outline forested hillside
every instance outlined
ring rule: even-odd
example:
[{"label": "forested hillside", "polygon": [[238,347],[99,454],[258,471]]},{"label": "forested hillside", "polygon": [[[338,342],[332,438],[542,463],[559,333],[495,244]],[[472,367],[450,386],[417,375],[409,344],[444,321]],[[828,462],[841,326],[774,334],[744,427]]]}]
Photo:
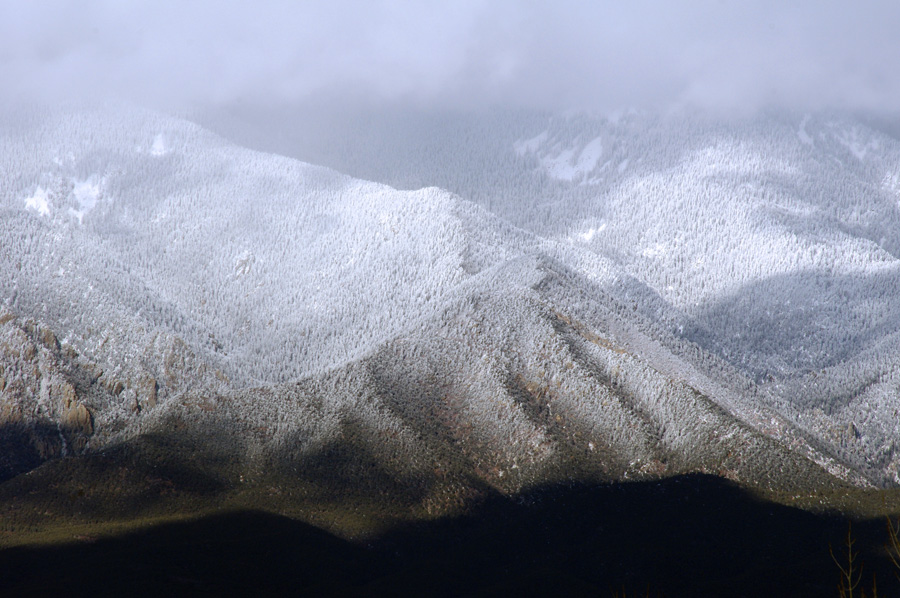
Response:
[{"label": "forested hillside", "polygon": [[[0,413],[32,447],[9,471],[72,451],[89,453],[148,434],[186,434],[237,458],[235,468],[293,468],[321,453],[362,446],[389,478],[419,487],[418,500],[455,500],[474,479],[507,492],[576,475],[617,480],[704,471],[773,489],[794,489],[832,482],[896,484],[898,464],[897,289],[898,143],[846,119],[768,115],[734,125],[687,114],[654,117],[631,112],[609,117],[515,113],[374,118],[357,132],[353,123],[304,137],[299,116],[276,149],[380,181],[369,182],[288,157],[242,148],[191,122],[118,105],[7,112],[0,144],[1,292],[6,343]],[[220,116],[216,128],[235,137],[239,125]],[[42,341],[45,328],[57,342]]]},{"label": "forested hillside", "polygon": [[[684,110],[661,115],[632,110],[603,115],[497,111],[476,113],[428,111],[388,106],[355,110],[353,106],[308,102],[277,112],[233,108],[203,115],[202,123],[240,142],[308,160],[403,188],[434,184],[446,188],[536,235],[604,257],[637,284],[613,285],[639,310],[680,339],[715,354],[753,381],[753,393],[862,466],[879,469],[897,483],[900,414],[897,410],[900,261],[900,142],[848,114],[772,111],[737,117],[711,116]],[[591,277],[592,269],[578,265],[578,270]]]}]

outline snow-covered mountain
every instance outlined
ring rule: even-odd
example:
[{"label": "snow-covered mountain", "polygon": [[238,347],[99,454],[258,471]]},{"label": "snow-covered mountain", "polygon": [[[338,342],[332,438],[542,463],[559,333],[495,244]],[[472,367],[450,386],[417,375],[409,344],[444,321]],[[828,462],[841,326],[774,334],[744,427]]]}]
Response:
[{"label": "snow-covered mountain", "polygon": [[751,379],[758,397],[865,468],[875,468],[897,483],[897,440],[900,436],[897,373],[900,271],[900,145],[896,139],[848,115],[769,112],[741,118],[712,117],[683,111],[661,116],[626,110],[612,115],[512,113],[427,113],[389,108],[356,112],[343,105],[336,110],[312,104],[289,112],[295,116],[275,134],[268,115],[238,110],[204,116],[207,125],[247,144],[314,161],[397,186],[438,185],[471,200],[526,231],[608,258],[623,274],[640,283],[621,295],[681,340],[700,345]]},{"label": "snow-covered mountain", "polygon": [[[619,480],[704,470],[758,486],[794,490],[838,483],[898,483],[896,348],[897,209],[900,145],[847,120],[770,118],[730,126],[684,115],[677,118],[505,115],[474,123],[486,131],[481,137],[451,118],[431,124],[444,136],[427,141],[439,149],[400,168],[378,147],[352,152],[371,173],[393,173],[375,184],[282,156],[242,148],[190,122],[122,106],[89,107],[5,113],[0,140],[0,411],[4,433],[25,448],[4,463],[7,477],[60,454],[92,453],[153,437],[191,438],[196,450],[227,454],[236,477],[260,471],[310,472],[316,459],[350,450],[370,456],[383,479],[416,490],[417,501],[441,509],[481,483],[505,491],[573,477]],[[351,463],[328,474],[353,480],[370,475]],[[418,182],[409,191],[387,186],[405,177]],[[393,135],[425,140],[409,126]],[[468,167],[491,154],[479,172]]]}]

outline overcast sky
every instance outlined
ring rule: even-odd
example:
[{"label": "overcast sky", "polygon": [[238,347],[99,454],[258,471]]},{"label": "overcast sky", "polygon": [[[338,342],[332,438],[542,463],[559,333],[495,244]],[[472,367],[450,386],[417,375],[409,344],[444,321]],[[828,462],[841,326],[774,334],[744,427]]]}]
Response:
[{"label": "overcast sky", "polygon": [[229,2],[224,0],[58,1],[0,0],[0,96],[10,99],[56,98],[92,94],[120,96],[168,105],[250,99],[293,100],[317,91],[340,89],[375,98],[407,98],[453,105],[515,104],[563,109],[694,104],[723,109],[749,109],[772,104],[811,109],[829,107],[893,112],[900,108],[900,2],[893,0],[674,1],[636,0],[611,2],[434,0],[421,2],[331,0],[327,2],[277,1]]}]

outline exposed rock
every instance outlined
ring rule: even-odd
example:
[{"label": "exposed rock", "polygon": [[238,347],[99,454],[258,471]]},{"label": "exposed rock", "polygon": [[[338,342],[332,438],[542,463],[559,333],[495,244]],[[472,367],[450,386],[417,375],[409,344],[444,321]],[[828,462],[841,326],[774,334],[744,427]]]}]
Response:
[{"label": "exposed rock", "polygon": [[9,380],[5,389],[4,394],[5,397],[8,401],[21,399],[27,392],[24,382],[19,378],[15,378]]},{"label": "exposed rock", "polygon": [[148,377],[141,380],[141,393],[143,397],[143,402],[146,407],[151,409],[156,406],[158,397],[158,385],[155,379],[156,378]]},{"label": "exposed rock", "polygon": [[216,369],[214,374],[216,378],[216,379],[225,384],[230,384],[230,380],[229,379],[220,369]]},{"label": "exposed rock", "polygon": [[[64,449],[77,454],[82,452],[95,431],[95,413],[84,403],[88,395],[99,402],[90,403],[102,412],[110,396],[99,388],[90,388],[103,372],[94,362],[80,357],[75,349],[68,344],[60,343],[56,333],[43,323],[16,318],[4,311],[0,325],[0,412],[0,429],[5,435],[0,440],[6,443],[0,451],[0,478],[11,472],[18,474],[34,468],[44,461],[62,456]],[[17,465],[11,469],[3,466],[4,460]],[[86,394],[81,396],[82,388]]]},{"label": "exposed rock", "polygon": [[51,389],[51,395],[58,400],[61,407],[62,415],[60,421],[65,427],[85,435],[91,435],[93,432],[93,419],[91,413],[82,403],[77,400],[77,396],[73,386],[67,382],[61,382],[53,385]]},{"label": "exposed rock", "polygon": [[54,458],[59,457],[61,453],[61,447],[58,438],[40,434],[32,434],[32,443],[35,449],[38,453],[41,460],[48,460]]},{"label": "exposed rock", "polygon": [[74,452],[79,453],[83,452],[86,447],[87,443],[87,438],[84,436],[78,436],[71,440],[71,448]]},{"label": "exposed rock", "polygon": [[102,368],[101,368],[96,364],[92,362],[83,362],[82,367],[83,371],[88,374],[91,384],[96,383],[104,373]]},{"label": "exposed rock", "polygon": [[64,410],[70,409],[73,404],[77,402],[77,396],[74,387],[69,383],[64,381],[52,384],[50,389],[51,397],[56,399]]},{"label": "exposed rock", "polygon": [[57,339],[54,333],[50,329],[45,327],[41,327],[39,331],[39,339],[42,344],[46,347],[52,350],[59,350],[59,344]]},{"label": "exposed rock", "polygon": [[23,417],[21,407],[19,404],[5,401],[0,401],[0,425],[5,424],[21,423],[23,421]]},{"label": "exposed rock", "polygon": [[87,435],[93,434],[93,420],[90,411],[82,404],[77,402],[63,412],[62,423],[63,425],[77,432]]},{"label": "exposed rock", "polygon": [[122,393],[125,387],[124,383],[120,380],[108,378],[104,378],[102,381],[102,385],[111,393],[117,396]]},{"label": "exposed rock", "polygon": [[183,379],[186,367],[186,354],[188,351],[187,347],[181,339],[175,338],[170,349],[166,353],[164,359],[164,372],[170,383],[176,383]]}]

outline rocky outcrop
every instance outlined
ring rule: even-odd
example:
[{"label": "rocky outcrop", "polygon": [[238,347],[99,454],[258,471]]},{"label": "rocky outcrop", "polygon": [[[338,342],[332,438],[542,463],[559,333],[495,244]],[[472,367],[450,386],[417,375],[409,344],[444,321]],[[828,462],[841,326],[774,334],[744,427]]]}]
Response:
[{"label": "rocky outcrop", "polygon": [[53,391],[60,403],[61,409],[60,423],[69,430],[75,433],[87,436],[92,435],[94,430],[93,425],[93,419],[90,410],[82,403],[77,398],[74,387],[65,381],[56,385]]},{"label": "rocky outcrop", "polygon": [[138,400],[142,407],[143,408],[153,408],[157,405],[159,385],[154,377],[147,376],[138,381]]},{"label": "rocky outcrop", "polygon": [[0,315],[0,443],[4,450],[1,477],[9,477],[30,469],[49,459],[83,451],[96,430],[96,421],[90,404],[102,404],[104,393],[87,362],[70,347],[61,345],[53,331],[45,325],[16,317],[4,310]]},{"label": "rocky outcrop", "polygon": [[41,326],[38,331],[38,337],[42,345],[52,351],[56,351],[61,347],[54,333],[49,328]]},{"label": "rocky outcrop", "polygon": [[165,396],[167,380],[178,389],[198,369],[193,356],[184,343],[173,341],[165,353],[165,367],[158,372],[150,372],[145,363],[126,360],[121,363],[98,363],[83,356],[70,344],[60,341],[56,333],[45,323],[16,315],[0,307],[0,437],[4,451],[20,451],[24,456],[7,458],[6,477],[26,466],[31,467],[47,459],[83,452],[89,445],[99,447],[112,435],[152,411]]}]

